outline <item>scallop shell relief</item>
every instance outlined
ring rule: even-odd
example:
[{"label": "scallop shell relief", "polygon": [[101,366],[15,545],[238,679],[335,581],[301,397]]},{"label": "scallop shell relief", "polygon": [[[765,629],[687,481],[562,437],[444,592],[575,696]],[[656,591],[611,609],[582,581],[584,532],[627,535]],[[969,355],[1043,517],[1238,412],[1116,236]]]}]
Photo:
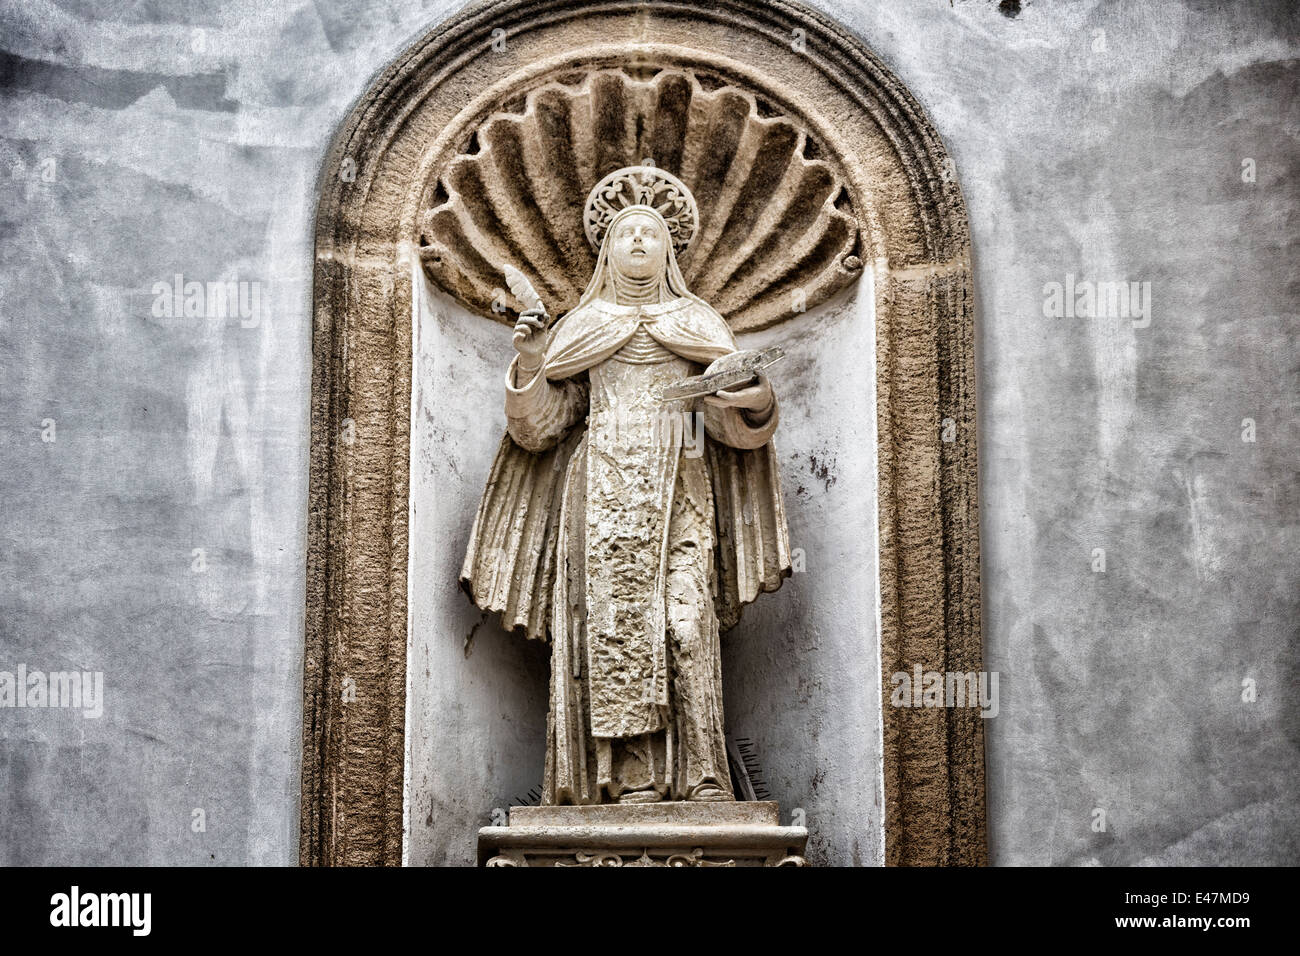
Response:
[{"label": "scallop shell relief", "polygon": [[738,332],[767,327],[821,302],[860,276],[858,225],[846,187],[803,125],[745,90],[682,70],[664,69],[639,79],[622,70],[599,70],[548,81],[489,114],[432,184],[421,226],[421,258],[428,279],[477,313],[509,323],[520,306],[502,287],[502,264],[514,264],[529,277],[553,316],[575,306],[595,266],[595,252],[585,230],[583,206],[592,188],[612,170],[648,162],[682,179],[698,204],[699,226],[680,262],[690,290],[710,302]]}]

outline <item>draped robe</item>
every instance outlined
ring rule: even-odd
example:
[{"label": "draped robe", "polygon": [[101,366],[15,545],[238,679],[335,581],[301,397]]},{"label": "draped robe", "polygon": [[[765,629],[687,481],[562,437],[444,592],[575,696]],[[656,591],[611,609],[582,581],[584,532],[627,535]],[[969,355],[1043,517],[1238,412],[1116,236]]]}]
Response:
[{"label": "draped robe", "polygon": [[[619,305],[598,297],[581,304],[549,330],[541,372],[517,386],[515,360],[506,374],[507,435],[503,438],[475,521],[460,583],[479,607],[500,614],[504,627],[553,644],[544,803],[597,803],[618,793],[617,743],[643,761],[651,786],[679,800],[706,778],[728,792],[716,634],[735,625],[743,605],[776,588],[790,571],[789,544],[772,435],[778,415],[774,404],[761,421],[745,411],[686,400],[661,404],[657,390],[736,350],[733,334],[720,315],[700,299],[689,295],[651,304]],[[689,429],[698,411],[706,435],[701,458],[686,453],[672,423]],[[667,606],[669,575],[689,593],[676,597],[699,606],[674,618]],[[673,662],[673,648],[691,655],[689,675]],[[703,599],[692,597],[691,581],[705,582]],[[681,644],[683,628],[700,647],[692,651]],[[701,618],[697,634],[689,618],[696,611]]]}]

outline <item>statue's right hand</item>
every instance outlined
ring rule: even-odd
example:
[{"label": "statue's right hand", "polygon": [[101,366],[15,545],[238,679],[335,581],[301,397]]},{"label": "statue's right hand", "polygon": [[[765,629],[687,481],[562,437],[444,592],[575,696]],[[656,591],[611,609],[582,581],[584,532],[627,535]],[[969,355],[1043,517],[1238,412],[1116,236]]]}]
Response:
[{"label": "statue's right hand", "polygon": [[529,309],[521,312],[514,329],[513,344],[519,358],[519,367],[521,371],[534,372],[541,366],[545,348],[545,330],[547,314],[543,309]]}]

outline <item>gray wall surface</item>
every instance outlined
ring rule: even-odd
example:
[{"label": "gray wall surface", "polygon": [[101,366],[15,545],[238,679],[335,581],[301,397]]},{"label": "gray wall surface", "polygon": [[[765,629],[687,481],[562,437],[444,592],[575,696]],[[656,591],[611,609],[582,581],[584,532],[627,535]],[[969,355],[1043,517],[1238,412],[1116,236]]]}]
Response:
[{"label": "gray wall surface", "polygon": [[[1297,254],[1300,13],[1292,2],[824,2],[816,4],[855,30],[913,91],[949,147],[970,211],[976,269],[986,663],[1000,674],[1000,714],[987,722],[991,859],[999,864],[1300,863],[1300,655]],[[0,709],[0,863],[292,863],[296,858],[314,187],[329,140],[374,75],[456,4],[391,0],[97,4],[84,0],[3,0],[0,12],[0,669],[102,672],[103,716],[62,709]],[[1043,312],[1049,282],[1150,282],[1150,321],[1107,315],[1052,318]],[[259,299],[247,318],[167,317],[159,290],[181,281],[255,281]]]}]

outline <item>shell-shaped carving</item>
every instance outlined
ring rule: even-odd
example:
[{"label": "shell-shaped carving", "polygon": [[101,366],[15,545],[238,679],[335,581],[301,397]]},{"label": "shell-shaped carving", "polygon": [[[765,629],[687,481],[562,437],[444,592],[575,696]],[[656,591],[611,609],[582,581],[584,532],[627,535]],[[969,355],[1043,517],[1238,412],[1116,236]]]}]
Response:
[{"label": "shell-shaped carving", "polygon": [[846,186],[803,125],[745,90],[672,67],[634,75],[622,70],[595,70],[548,81],[484,119],[430,187],[420,238],[422,263],[431,281],[478,313],[508,322],[520,305],[503,289],[502,264],[512,263],[529,277],[553,316],[574,307],[591,276],[596,256],[584,232],[584,205],[592,188],[610,171],[648,161],[681,179],[695,195],[700,225],[679,261],[690,290],[708,301],[739,331],[766,327],[816,305],[859,276],[858,227]]}]

